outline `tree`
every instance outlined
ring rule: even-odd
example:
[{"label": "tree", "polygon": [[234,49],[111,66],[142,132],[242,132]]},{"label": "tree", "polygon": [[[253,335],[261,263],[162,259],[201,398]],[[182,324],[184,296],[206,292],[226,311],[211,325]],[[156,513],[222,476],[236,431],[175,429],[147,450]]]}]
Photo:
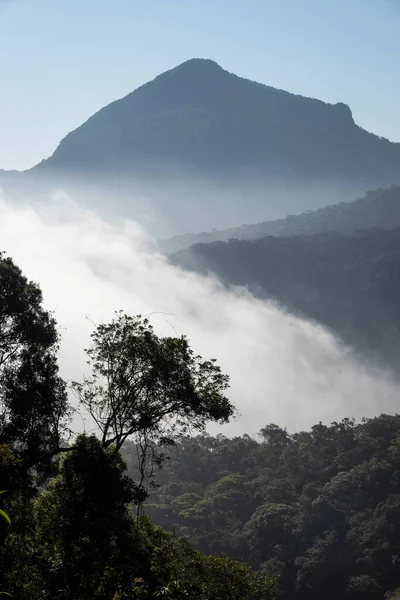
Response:
[{"label": "tree", "polygon": [[213,600],[217,597],[221,600],[275,600],[280,596],[276,579],[256,573],[247,565],[238,561],[228,558],[205,555],[197,551],[184,539],[167,533],[159,528],[150,528],[148,532],[151,543],[151,553],[150,568],[146,578],[149,585],[148,593],[140,598],[158,597],[193,600]]},{"label": "tree", "polygon": [[16,455],[22,461],[26,471],[34,467],[38,473],[45,474],[49,468],[52,456],[59,448],[62,435],[64,434],[69,410],[64,382],[59,377],[56,355],[58,348],[58,335],[54,318],[43,308],[41,291],[36,284],[29,282],[12,260],[0,253],[0,440],[13,448]]},{"label": "tree", "polygon": [[358,598],[361,600],[366,600],[370,598],[381,598],[381,589],[379,584],[372,576],[367,574],[362,575],[350,577],[348,581],[348,592],[352,599],[356,600]]},{"label": "tree", "polygon": [[38,286],[28,280],[10,258],[0,252],[0,476],[3,486],[8,492],[4,499],[6,509],[13,512],[12,526],[6,528],[0,524],[0,581],[2,587],[9,559],[6,546],[9,535],[16,536],[24,530],[29,519],[29,499],[51,473],[54,465],[53,457],[59,450],[62,437],[66,432],[69,410],[65,385],[59,375],[56,355],[58,348],[58,335],[54,318],[42,307],[42,295]]},{"label": "tree", "polygon": [[195,355],[186,338],[158,337],[147,319],[140,316],[131,317],[119,312],[111,323],[98,326],[92,335],[92,346],[87,352],[92,375],[73,387],[83,407],[88,411],[100,430],[103,446],[108,447],[113,446],[115,453],[119,451],[125,441],[130,437],[142,448],[142,458],[154,442],[161,444],[172,440],[178,435],[194,430],[203,430],[208,420],[225,424],[234,413],[234,408],[224,394],[228,384],[228,376],[224,375],[214,359],[207,361]]},{"label": "tree", "polygon": [[200,436],[178,442],[170,459],[155,477],[158,487],[153,491],[150,504],[146,504],[147,513],[152,516],[154,522],[185,536],[200,550],[209,554],[220,554],[245,561],[259,572],[279,576],[283,600],[303,600],[313,598],[368,598],[381,600],[387,591],[400,588],[400,415],[382,415],[357,424],[349,419],[329,425],[317,424],[308,431],[290,434],[274,425],[267,426],[257,440],[206,436]]},{"label": "tree", "polygon": [[80,435],[70,453],[63,457],[59,475],[48,482],[46,489],[32,502],[34,507],[31,525],[26,529],[23,545],[11,535],[9,539],[10,550],[19,549],[14,561],[9,564],[6,585],[14,597],[23,600],[93,600],[155,598],[160,597],[193,600],[211,600],[216,597],[228,600],[276,600],[278,594],[277,581],[273,578],[255,573],[248,565],[227,558],[206,556],[197,551],[184,539],[152,526],[147,517],[142,517],[139,528],[135,527],[129,508],[137,490],[125,472],[125,466],[119,454],[108,448],[104,448],[96,437]]},{"label": "tree", "polygon": [[129,477],[124,474],[125,466],[120,455],[103,448],[95,436],[80,435],[69,453],[63,458],[59,475],[50,481],[45,491],[35,500],[34,507],[35,532],[28,545],[36,550],[25,560],[30,567],[23,578],[20,572],[14,574],[11,588],[14,594],[21,593],[21,589],[37,586],[39,598],[39,588],[46,590],[45,598],[69,598],[73,599],[110,598],[119,583],[130,580],[132,571],[141,555],[128,506],[136,498],[137,488]]},{"label": "tree", "polygon": [[290,437],[288,434],[286,429],[283,429],[278,426],[274,424],[270,424],[260,430],[260,434],[265,442],[269,444],[273,447],[282,448],[290,443]]}]

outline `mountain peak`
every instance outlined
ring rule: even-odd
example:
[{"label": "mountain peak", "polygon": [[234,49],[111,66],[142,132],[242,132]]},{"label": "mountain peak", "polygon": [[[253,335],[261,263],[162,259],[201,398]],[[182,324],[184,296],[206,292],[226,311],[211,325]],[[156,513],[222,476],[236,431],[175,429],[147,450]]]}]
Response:
[{"label": "mountain peak", "polygon": [[224,172],[255,171],[267,179],[295,178],[318,179],[365,179],[371,176],[371,168],[380,184],[396,182],[400,168],[400,147],[367,133],[355,125],[350,108],[342,103],[332,105],[318,100],[297,95],[240,77],[226,70],[212,59],[194,57],[163,73],[126,96],[101,109],[86,122],[62,140],[52,157],[40,164],[40,168],[74,169],[87,172],[124,172],[130,177],[159,165],[168,169],[172,163],[182,169],[193,168],[204,174],[205,170]]},{"label": "mountain peak", "polygon": [[186,69],[210,70],[215,71],[215,70],[224,71],[224,70],[218,63],[211,59],[205,58],[199,58],[195,57],[185,61],[171,70],[176,71]]},{"label": "mountain peak", "polygon": [[161,82],[165,85],[169,81],[174,82],[174,85],[179,84],[196,86],[196,82],[201,85],[212,85],[219,81],[225,81],[229,77],[235,77],[213,60],[205,58],[192,58],[161,74],[143,87],[147,87],[155,82]]}]

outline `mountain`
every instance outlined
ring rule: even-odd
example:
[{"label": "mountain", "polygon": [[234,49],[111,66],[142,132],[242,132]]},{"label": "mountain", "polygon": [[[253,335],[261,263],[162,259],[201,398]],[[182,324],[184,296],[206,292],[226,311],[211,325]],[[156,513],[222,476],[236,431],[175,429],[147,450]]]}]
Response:
[{"label": "mountain", "polygon": [[213,272],[228,286],[245,286],[255,295],[264,299],[274,299],[294,314],[318,321],[332,330],[347,343],[369,355],[397,367],[400,363],[400,227],[390,230],[377,229],[362,230],[347,234],[331,232],[309,236],[266,237],[258,240],[235,240],[196,245],[171,255],[170,259],[173,264],[201,273]]},{"label": "mountain", "polygon": [[347,233],[361,229],[368,229],[376,227],[390,229],[400,225],[400,186],[395,186],[385,189],[379,189],[367,192],[363,197],[350,202],[344,202],[334,205],[330,205],[314,211],[309,210],[299,215],[290,215],[285,218],[248,225],[244,225],[223,230],[217,230],[195,234],[178,235],[168,239],[160,241],[160,247],[164,252],[173,253],[196,244],[220,241],[228,241],[232,239],[243,240],[259,239],[268,236],[281,236],[308,235],[330,231]]},{"label": "mountain", "polygon": [[[96,208],[106,203],[112,215],[133,217],[157,237],[192,231],[231,227],[240,222],[263,221],[353,198],[368,189],[400,183],[400,145],[367,132],[355,123],[350,108],[342,103],[330,104],[277,89],[232,74],[211,60],[191,59],[157,77],[126,96],[104,107],[62,140],[52,155],[21,175],[22,195],[38,186],[38,196],[50,188],[60,187]],[[0,178],[3,189],[15,187],[15,177],[2,172]]]},{"label": "mountain", "polygon": [[164,167],[176,164],[211,170],[253,169],[261,174],[324,178],[347,177],[355,180],[374,176],[394,183],[400,176],[400,146],[365,131],[355,124],[350,108],[342,103],[331,105],[315,99],[302,97],[239,77],[223,69],[212,60],[192,59],[162,74],[125,97],[106,106],[62,140],[52,156],[38,165],[35,169],[71,169],[79,171],[100,171],[141,172],[158,164]]}]

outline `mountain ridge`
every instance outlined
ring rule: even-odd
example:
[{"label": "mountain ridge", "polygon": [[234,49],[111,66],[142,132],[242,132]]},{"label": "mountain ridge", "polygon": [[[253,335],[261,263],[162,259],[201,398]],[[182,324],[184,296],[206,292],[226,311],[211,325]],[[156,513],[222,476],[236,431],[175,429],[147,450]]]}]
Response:
[{"label": "mountain ridge", "polygon": [[[332,104],[282,90],[238,76],[225,70],[212,60],[193,58],[159,75],[127,95],[105,106],[62,139],[52,155],[34,167],[32,171],[53,168],[131,170],[142,163],[163,162],[191,163],[200,167],[227,169],[238,167],[260,169],[266,175],[288,173],[306,176],[340,174],[356,178],[362,173],[366,174],[370,162],[376,163],[375,146],[381,150],[377,170],[390,171],[395,163],[396,178],[400,172],[400,145],[370,133],[355,124],[350,107],[342,103]],[[352,159],[353,165],[347,165],[343,152]],[[361,152],[362,144],[371,147]]]},{"label": "mountain ridge", "polygon": [[400,183],[400,145],[366,131],[355,123],[350,108],[342,103],[331,104],[268,86],[230,73],[210,59],[190,59],[147,82],[129,94],[102,108],[61,140],[53,154],[31,169],[23,172],[0,172],[0,185],[9,197],[46,199],[54,189],[61,189],[90,208],[110,215],[135,219],[150,235],[159,239],[189,231],[202,231],[232,227],[239,222],[261,222],[352,199],[368,190]]},{"label": "mountain ridge", "polygon": [[400,292],[400,226],[385,230],[379,227],[343,233],[332,230],[308,235],[268,236],[259,239],[231,240],[223,242],[199,243],[170,255],[168,260],[175,266],[204,275],[212,273],[228,288],[240,286],[248,289],[255,297],[276,301],[288,311],[308,320],[314,320],[327,327],[348,344],[380,364],[394,368],[397,372],[400,364],[400,315],[398,299]]},{"label": "mountain ridge", "polygon": [[241,240],[254,240],[269,236],[313,235],[330,231],[336,231],[342,233],[350,233],[357,230],[379,227],[386,229],[391,229],[400,226],[400,186],[394,185],[389,188],[369,191],[362,197],[354,200],[325,206],[316,210],[311,210],[295,215],[289,215],[284,218],[266,221],[253,224],[244,224],[240,226],[194,234],[189,233],[162,240],[159,243],[161,250],[167,253],[172,253],[189,247],[193,245],[220,242],[226,242],[232,239]]}]

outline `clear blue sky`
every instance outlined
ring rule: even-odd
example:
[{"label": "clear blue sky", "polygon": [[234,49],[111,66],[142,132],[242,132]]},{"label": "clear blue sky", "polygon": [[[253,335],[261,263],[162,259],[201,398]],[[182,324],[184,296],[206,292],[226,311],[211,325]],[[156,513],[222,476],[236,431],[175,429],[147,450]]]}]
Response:
[{"label": "clear blue sky", "polygon": [[395,141],[400,141],[400,0],[0,0],[0,168],[27,168],[51,154],[62,137],[80,124],[101,107],[122,96],[164,71],[192,57],[211,58],[230,71],[270,85],[330,102],[342,101],[350,105],[357,122],[365,128]]}]

